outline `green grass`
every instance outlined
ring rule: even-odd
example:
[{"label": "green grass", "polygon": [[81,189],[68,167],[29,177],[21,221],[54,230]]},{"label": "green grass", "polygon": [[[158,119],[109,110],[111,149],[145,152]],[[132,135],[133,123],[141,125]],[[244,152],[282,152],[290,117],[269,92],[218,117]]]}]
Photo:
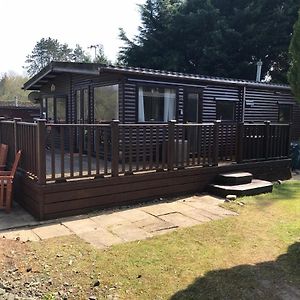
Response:
[{"label": "green grass", "polygon": [[[277,299],[278,293],[284,292],[289,295],[300,290],[300,182],[290,181],[280,185],[276,185],[273,193],[252,197],[246,197],[241,200],[246,204],[242,207],[232,203],[224,205],[238,212],[239,216],[211,222],[167,234],[144,241],[128,243],[116,246],[104,251],[97,250],[74,236],[34,243],[29,246],[38,259],[27,262],[34,263],[41,276],[54,279],[46,300],[51,298],[51,293],[60,289],[66,281],[72,288],[72,295],[68,298],[85,299],[92,294],[103,300],[109,295],[117,295],[119,299]],[[92,286],[96,279],[100,279],[100,286],[96,288]]]}]

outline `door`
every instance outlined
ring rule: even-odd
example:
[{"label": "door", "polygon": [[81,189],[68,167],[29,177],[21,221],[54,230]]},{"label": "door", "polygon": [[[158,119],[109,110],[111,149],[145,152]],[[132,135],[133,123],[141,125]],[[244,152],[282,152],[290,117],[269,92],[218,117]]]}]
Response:
[{"label": "door", "polygon": [[89,108],[89,104],[88,89],[79,89],[81,90],[77,90],[75,94],[76,112],[75,124],[86,124],[90,123]]},{"label": "door", "polygon": [[[89,124],[90,122],[89,105],[89,95],[87,87],[82,89],[80,89],[76,90],[75,95],[75,123],[78,124]],[[82,126],[83,127],[78,127],[78,129],[76,135],[76,148],[81,152],[86,152],[87,150],[87,132],[86,128]]]},{"label": "door", "polygon": [[[192,90],[187,90],[185,94],[184,101],[184,123],[202,123],[202,94],[201,90],[194,89]],[[199,139],[201,135],[201,129],[193,126],[194,127],[186,127],[185,134],[185,143],[189,146],[187,150],[189,152],[189,156],[198,154],[199,148]]]},{"label": "door", "polygon": [[202,121],[202,96],[201,98],[202,93],[201,90],[187,90],[185,94],[184,103],[184,122],[187,123],[201,123]]}]

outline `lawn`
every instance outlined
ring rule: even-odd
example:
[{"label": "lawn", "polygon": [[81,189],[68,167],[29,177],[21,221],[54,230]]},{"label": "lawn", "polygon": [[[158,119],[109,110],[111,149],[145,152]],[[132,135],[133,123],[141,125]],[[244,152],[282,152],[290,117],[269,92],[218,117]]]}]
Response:
[{"label": "lawn", "polygon": [[[20,285],[30,281],[38,282],[43,299],[87,299],[93,295],[98,299],[231,299],[292,299],[295,295],[300,297],[300,182],[291,181],[275,186],[273,193],[252,197],[246,197],[241,200],[246,204],[242,206],[232,203],[223,205],[238,212],[239,216],[211,222],[163,235],[144,241],[128,243],[115,246],[107,250],[97,250],[74,236],[53,239],[37,243],[3,242],[0,247],[0,262],[2,259],[2,268],[17,267]],[[1,256],[1,250],[7,252],[14,247],[12,255]]]}]

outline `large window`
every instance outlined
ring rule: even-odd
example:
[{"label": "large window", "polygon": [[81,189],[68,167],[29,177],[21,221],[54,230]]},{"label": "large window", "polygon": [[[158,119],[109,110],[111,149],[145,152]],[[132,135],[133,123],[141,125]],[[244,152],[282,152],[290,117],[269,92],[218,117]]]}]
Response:
[{"label": "large window", "polygon": [[44,117],[46,118],[48,122],[61,123],[66,123],[66,119],[67,111],[66,107],[67,101],[66,97],[56,97],[51,96],[43,98],[42,104],[43,108],[42,109]]},{"label": "large window", "polygon": [[94,119],[96,123],[106,121],[110,121],[114,119],[116,119],[115,120],[119,118],[119,95],[118,97],[119,86],[117,85],[109,85],[107,86],[95,87],[94,90]]},{"label": "large window", "polygon": [[228,121],[234,121],[235,119],[235,102],[229,101],[217,101],[216,104],[216,118],[217,120]]},{"label": "large window", "polygon": [[279,110],[278,121],[282,123],[290,123],[292,119],[292,105],[280,104],[279,105]]},{"label": "large window", "polygon": [[175,119],[176,113],[176,90],[174,89],[161,88],[145,87],[139,87],[138,94],[138,122],[166,122]]}]

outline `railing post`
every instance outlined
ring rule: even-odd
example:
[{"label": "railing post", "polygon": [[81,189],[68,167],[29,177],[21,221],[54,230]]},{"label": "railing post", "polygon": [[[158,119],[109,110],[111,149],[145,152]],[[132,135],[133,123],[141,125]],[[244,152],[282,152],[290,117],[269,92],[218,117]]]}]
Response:
[{"label": "railing post", "polygon": [[168,158],[167,156],[168,171],[170,171],[174,170],[174,156],[175,148],[174,150],[175,134],[175,126],[176,120],[170,120],[168,123]]},{"label": "railing post", "polygon": [[244,124],[245,123],[241,122],[237,124],[237,134],[236,151],[236,162],[238,163],[242,163],[243,159],[243,154],[244,130]]},{"label": "railing post", "polygon": [[18,148],[18,136],[17,123],[22,121],[22,119],[20,118],[15,118],[13,119],[14,121],[14,153],[16,154],[19,149]]},{"label": "railing post", "polygon": [[214,146],[213,153],[212,162],[213,166],[218,166],[219,150],[219,127],[221,123],[221,121],[220,120],[216,120],[214,123],[213,138],[213,148]]},{"label": "railing post", "polygon": [[38,119],[36,120],[37,124],[37,152],[37,163],[38,171],[37,169],[38,184],[42,185],[46,183],[46,151],[45,153],[46,145],[46,120],[44,119]]},{"label": "railing post", "polygon": [[264,122],[265,126],[265,160],[268,160],[270,152],[270,140],[271,142],[270,137],[270,121],[266,121]]},{"label": "railing post", "polygon": [[119,120],[113,120],[111,123],[111,167],[111,171],[112,177],[117,177],[119,174]]}]

